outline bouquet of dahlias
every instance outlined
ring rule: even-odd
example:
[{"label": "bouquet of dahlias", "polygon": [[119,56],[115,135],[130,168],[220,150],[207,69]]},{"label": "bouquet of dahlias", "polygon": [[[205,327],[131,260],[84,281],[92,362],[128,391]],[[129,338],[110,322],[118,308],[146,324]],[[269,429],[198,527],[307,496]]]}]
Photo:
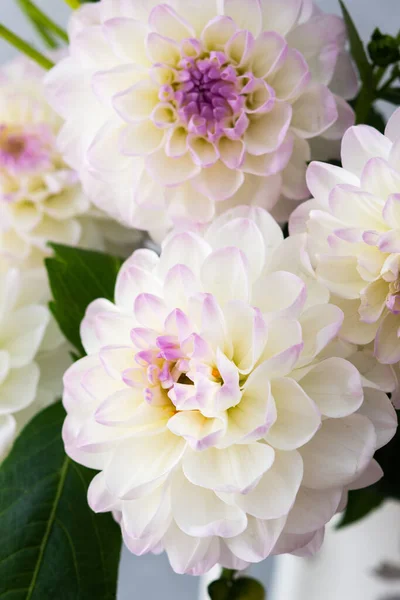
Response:
[{"label": "bouquet of dahlias", "polygon": [[323,13],[317,0],[130,0],[64,1],[71,7],[67,33],[58,22],[62,0],[54,0],[48,15],[33,0],[14,0],[41,39],[41,51],[0,22],[0,36],[20,53],[0,69],[0,597],[16,600],[115,600],[121,540],[134,555],[165,552],[176,574],[208,575],[210,600],[264,600],[263,585],[242,571],[270,556],[287,553],[308,558],[321,548],[326,524],[339,512],[342,526],[357,521],[388,498],[400,498],[400,476],[395,467],[400,441],[396,433],[400,386],[400,108],[383,115],[378,100],[400,105],[400,39],[375,30],[366,48],[347,9],[339,0],[342,17]]}]

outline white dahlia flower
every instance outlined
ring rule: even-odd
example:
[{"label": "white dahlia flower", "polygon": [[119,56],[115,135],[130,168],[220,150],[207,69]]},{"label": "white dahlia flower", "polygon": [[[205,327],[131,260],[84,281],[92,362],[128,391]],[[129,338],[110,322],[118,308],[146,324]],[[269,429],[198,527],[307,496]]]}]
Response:
[{"label": "white dahlia flower", "polygon": [[344,339],[357,344],[367,344],[374,340],[374,354],[381,363],[394,364],[400,362],[400,108],[389,121],[384,135],[369,126],[361,125],[348,129],[342,141],[342,168],[322,163],[312,163],[308,169],[307,180],[314,199],[305,203],[294,212],[291,221],[291,233],[308,228],[308,247],[318,279],[329,287],[335,296],[334,302],[345,312],[345,319],[340,335]]},{"label": "white dahlia flower", "polygon": [[[62,433],[67,453],[78,462],[100,471],[91,482],[88,497],[93,511],[113,511],[121,526],[126,545],[135,554],[166,551],[174,571],[201,574],[217,563],[229,568],[242,568],[273,553],[292,552],[303,554],[313,553],[322,542],[324,525],[342,505],[348,488],[367,485],[381,476],[381,471],[372,458],[377,447],[386,443],[396,431],[396,416],[386,395],[379,390],[380,376],[359,356],[357,369],[332,342],[342,323],[342,310],[326,302],[326,290],[316,282],[309,295],[304,280],[285,269],[286,262],[293,266],[298,253],[291,239],[283,241],[280,227],[262,208],[242,206],[224,213],[213,223],[203,237],[193,232],[171,233],[164,242],[160,258],[151,250],[138,250],[124,263],[117,280],[114,303],[99,298],[89,306],[80,331],[87,356],[71,366],[64,376],[64,405],[68,413]],[[345,353],[352,356],[356,348],[345,347]]]},{"label": "white dahlia flower", "polygon": [[112,222],[91,205],[83,191],[77,175],[63,160],[56,146],[56,139],[63,121],[52,111],[45,98],[43,86],[43,71],[28,60],[19,58],[1,69],[0,74],[0,254],[13,264],[27,267],[38,266],[49,251],[46,245],[48,241],[103,249],[106,239],[120,243],[131,241],[135,234]]},{"label": "white dahlia flower", "polygon": [[354,95],[357,84],[349,57],[345,51],[345,25],[339,17],[323,14],[310,0],[173,0],[161,4],[154,0],[103,0],[74,12],[70,24],[70,55],[58,64],[47,77],[48,96],[52,105],[66,121],[58,140],[67,161],[80,171],[86,191],[98,206],[127,224],[159,233],[180,221],[207,223],[222,209],[239,204],[256,203],[270,210],[281,195],[296,200],[306,198],[305,169],[310,157],[309,141],[321,136],[327,139],[339,139],[353,120],[352,110],[344,99]]},{"label": "white dahlia flower", "polygon": [[[22,275],[19,270],[7,267],[3,264],[0,269],[0,462],[7,453],[18,432],[28,419],[45,406],[54,401],[61,391],[60,381],[56,381],[56,373],[54,369],[68,366],[68,354],[60,345],[60,337],[50,319],[50,313],[42,303],[41,293],[42,285],[42,274],[35,271],[25,270]],[[39,365],[41,361],[43,365],[43,371]]]}]

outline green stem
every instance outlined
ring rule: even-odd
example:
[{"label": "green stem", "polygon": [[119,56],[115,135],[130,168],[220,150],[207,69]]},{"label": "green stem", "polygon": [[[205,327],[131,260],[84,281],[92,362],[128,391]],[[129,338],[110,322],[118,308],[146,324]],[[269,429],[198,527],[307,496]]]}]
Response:
[{"label": "green stem", "polygon": [[375,89],[376,89],[384,76],[387,70],[387,67],[378,67],[376,71],[373,76],[373,82]]},{"label": "green stem", "polygon": [[375,100],[376,99],[375,90],[370,86],[363,85],[360,91],[356,101],[355,108],[356,124],[362,124],[366,122],[368,115]]},{"label": "green stem", "polygon": [[393,82],[397,80],[399,76],[399,74],[396,69],[394,69],[394,73],[392,73],[391,77],[387,80],[383,86],[377,91],[378,95],[387,90]]},{"label": "green stem", "polygon": [[66,32],[55,22],[46,14],[40,9],[30,0],[18,0],[20,5],[22,9],[31,19],[36,25],[41,25],[48,30],[65,42],[68,43],[68,36]]},{"label": "green stem", "polygon": [[66,4],[68,4],[71,8],[75,10],[76,9],[80,7],[80,1],[78,0],[65,0]]},{"label": "green stem", "polygon": [[237,572],[237,570],[223,568],[220,576],[220,579],[224,579],[228,581],[232,581],[234,578]]},{"label": "green stem", "polygon": [[47,70],[53,67],[54,63],[38,51],[32,46],[27,42],[7,28],[4,25],[0,24],[0,37],[33,60],[42,67]]}]

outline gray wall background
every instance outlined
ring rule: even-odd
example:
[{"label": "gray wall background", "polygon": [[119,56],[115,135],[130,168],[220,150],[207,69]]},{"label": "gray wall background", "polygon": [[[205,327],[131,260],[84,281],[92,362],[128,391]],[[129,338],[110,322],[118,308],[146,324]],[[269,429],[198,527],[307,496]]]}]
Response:
[{"label": "gray wall background", "polygon": [[[197,600],[198,579],[188,576],[179,576],[173,573],[164,555],[158,556],[149,555],[138,558],[123,549],[120,570],[118,596],[117,600]],[[367,40],[375,27],[379,27],[384,32],[394,34],[398,32],[400,25],[400,0],[347,0],[346,4],[363,38]],[[30,26],[24,19],[15,3],[15,0],[0,0],[0,22],[31,42],[38,42]],[[37,5],[51,13],[53,18],[61,24],[65,24],[70,13],[69,7],[61,0],[37,0]],[[274,571],[274,558],[253,567],[251,571],[254,576],[263,581],[267,588]],[[337,0],[316,0],[317,4],[326,12],[341,14]],[[0,39],[0,64],[15,56],[15,50]],[[268,600],[275,600],[269,594]],[[286,600],[296,600],[294,597]]]}]

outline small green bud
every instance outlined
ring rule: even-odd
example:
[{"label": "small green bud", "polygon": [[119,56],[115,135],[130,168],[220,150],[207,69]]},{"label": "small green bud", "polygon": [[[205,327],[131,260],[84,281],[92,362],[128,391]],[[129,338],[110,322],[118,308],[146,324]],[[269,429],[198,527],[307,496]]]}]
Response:
[{"label": "small green bud", "polygon": [[385,67],[400,61],[400,54],[399,41],[390,35],[382,34],[378,27],[376,28],[372,35],[371,40],[368,45],[368,52],[371,59],[374,64],[381,67]]}]

